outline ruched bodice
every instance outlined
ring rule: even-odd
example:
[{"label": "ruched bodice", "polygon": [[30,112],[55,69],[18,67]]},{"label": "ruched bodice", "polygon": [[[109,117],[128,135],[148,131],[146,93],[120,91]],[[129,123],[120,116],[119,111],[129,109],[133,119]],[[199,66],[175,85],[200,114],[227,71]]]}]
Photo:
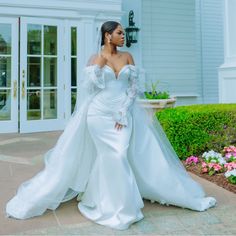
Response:
[{"label": "ruched bodice", "polygon": [[121,109],[127,97],[127,92],[129,85],[130,69],[130,65],[125,65],[121,70],[117,76],[115,74],[113,70],[109,66],[105,65],[102,69],[104,74],[104,82],[105,86],[104,89],[100,90],[93,99],[89,107],[88,114],[89,115],[97,114],[97,112],[100,112],[100,114],[109,115],[114,115],[117,111]]}]

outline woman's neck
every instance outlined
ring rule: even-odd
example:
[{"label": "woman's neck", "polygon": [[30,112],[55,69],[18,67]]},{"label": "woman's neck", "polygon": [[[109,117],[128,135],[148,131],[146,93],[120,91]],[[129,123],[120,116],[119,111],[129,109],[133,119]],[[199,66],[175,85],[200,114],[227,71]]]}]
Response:
[{"label": "woman's neck", "polygon": [[117,54],[117,47],[112,44],[105,44],[103,49],[103,53],[111,56],[115,54]]}]

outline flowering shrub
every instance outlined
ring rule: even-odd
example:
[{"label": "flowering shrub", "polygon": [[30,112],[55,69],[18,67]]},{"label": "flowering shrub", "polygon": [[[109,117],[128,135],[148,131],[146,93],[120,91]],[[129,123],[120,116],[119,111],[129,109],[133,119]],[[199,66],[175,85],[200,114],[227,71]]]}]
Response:
[{"label": "flowering shrub", "polygon": [[186,165],[193,165],[199,163],[199,158],[195,156],[192,156],[188,157],[185,161]]},{"label": "flowering shrub", "polygon": [[236,184],[236,169],[232,169],[234,170],[228,171],[224,174],[226,178],[227,178],[230,183],[235,184]]},{"label": "flowering shrub", "polygon": [[215,163],[210,163],[202,162],[201,167],[202,165],[202,173],[208,173],[210,176],[216,174],[214,173],[219,173],[223,172],[224,169],[221,164]]},{"label": "flowering shrub", "polygon": [[236,169],[236,162],[232,162],[224,164],[224,168],[228,171],[230,171],[234,169]]},{"label": "flowering shrub", "polygon": [[230,146],[228,147],[224,147],[223,153],[224,153],[226,161],[228,162],[235,161],[236,159],[236,147],[234,146]]},{"label": "flowering shrub", "polygon": [[215,152],[215,151],[212,150],[208,152],[204,152],[202,156],[204,160],[208,163],[216,163],[225,164],[226,162],[225,160],[220,153]]},{"label": "flowering shrub", "polygon": [[204,152],[202,156],[202,159],[195,156],[191,156],[186,159],[185,164],[188,165],[195,165],[199,163],[201,164],[201,172],[203,173],[207,173],[211,176],[218,173],[222,173],[225,172],[224,175],[228,180],[231,184],[236,184],[236,147],[234,146],[228,146],[230,147],[225,147],[222,152],[223,154],[216,152],[213,150],[207,151],[209,152]]},{"label": "flowering shrub", "polygon": [[234,146],[230,146],[228,147],[224,147],[224,150],[222,150],[226,153],[230,153],[234,156],[236,156],[236,147]]}]

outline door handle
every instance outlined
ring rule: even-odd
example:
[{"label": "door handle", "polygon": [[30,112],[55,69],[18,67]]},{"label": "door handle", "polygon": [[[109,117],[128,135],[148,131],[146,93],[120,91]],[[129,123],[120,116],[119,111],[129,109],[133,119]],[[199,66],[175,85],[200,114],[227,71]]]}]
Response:
[{"label": "door handle", "polygon": [[17,82],[15,79],[14,81],[13,85],[14,83],[13,88],[13,98],[16,99],[17,97]]},{"label": "door handle", "polygon": [[22,84],[22,99],[26,98],[25,97],[25,81],[23,79]]}]

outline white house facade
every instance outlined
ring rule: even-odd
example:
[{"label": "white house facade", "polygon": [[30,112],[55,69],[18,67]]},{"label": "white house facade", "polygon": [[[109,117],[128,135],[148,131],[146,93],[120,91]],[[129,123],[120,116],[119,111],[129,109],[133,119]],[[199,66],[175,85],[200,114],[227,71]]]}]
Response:
[{"label": "white house facade", "polygon": [[225,0],[224,11],[224,63],[220,66],[219,71],[219,101],[222,103],[236,103],[236,91],[235,93],[236,85],[236,30],[236,17],[235,13],[236,7],[236,1],[232,0]]},{"label": "white house facade", "polygon": [[[140,28],[138,43],[134,44],[128,49],[133,55],[137,64],[141,69],[141,88],[153,81],[160,81],[159,87],[169,91],[171,95],[177,97],[177,105],[183,105],[201,103],[215,103],[229,101],[224,99],[225,93],[221,91],[219,84],[224,83],[229,87],[232,80],[229,81],[224,73],[228,72],[229,58],[234,58],[235,46],[231,43],[230,53],[224,58],[224,36],[225,2],[230,0],[125,0],[49,0],[45,1],[29,0],[0,0],[0,133],[15,132],[33,132],[57,130],[63,129],[73,110],[77,94],[80,90],[80,81],[86,61],[94,50],[97,31],[102,22],[109,20],[121,21],[124,27],[128,27],[128,14],[130,10],[134,10],[134,19],[136,26]],[[230,102],[236,102],[235,97],[230,97]],[[230,39],[234,40],[235,35],[228,34]],[[233,26],[229,25],[229,32],[233,31]],[[236,5],[232,5],[230,9],[236,9]],[[232,13],[231,18],[235,19]]]}]

